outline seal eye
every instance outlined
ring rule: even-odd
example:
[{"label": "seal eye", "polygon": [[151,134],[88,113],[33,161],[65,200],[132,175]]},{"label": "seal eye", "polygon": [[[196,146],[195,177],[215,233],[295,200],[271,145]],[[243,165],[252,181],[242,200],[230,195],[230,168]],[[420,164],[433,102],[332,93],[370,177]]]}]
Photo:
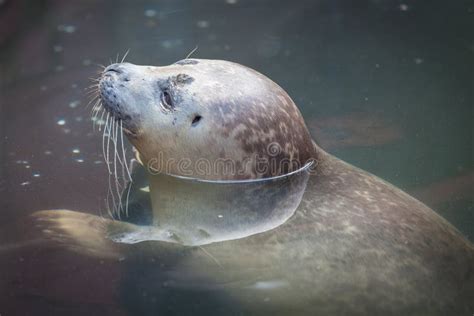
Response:
[{"label": "seal eye", "polygon": [[164,90],[161,96],[161,100],[162,104],[165,109],[169,110],[173,109],[173,104],[171,96],[168,91]]},{"label": "seal eye", "polygon": [[197,115],[196,114],[192,121],[191,125],[194,127],[195,126],[201,121],[202,117],[203,116]]}]

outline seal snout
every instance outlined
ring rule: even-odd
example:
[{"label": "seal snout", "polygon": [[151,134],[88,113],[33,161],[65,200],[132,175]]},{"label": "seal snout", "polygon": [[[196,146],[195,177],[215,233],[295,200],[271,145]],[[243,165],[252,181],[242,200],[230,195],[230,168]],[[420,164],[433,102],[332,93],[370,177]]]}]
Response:
[{"label": "seal snout", "polygon": [[131,75],[131,68],[132,64],[126,63],[115,63],[117,64],[112,64],[105,68],[101,76],[99,86],[100,97],[104,108],[117,120],[122,120],[124,127],[128,127],[130,131],[132,130],[131,115],[130,101],[126,96],[130,94],[129,88],[126,84],[130,81]]}]

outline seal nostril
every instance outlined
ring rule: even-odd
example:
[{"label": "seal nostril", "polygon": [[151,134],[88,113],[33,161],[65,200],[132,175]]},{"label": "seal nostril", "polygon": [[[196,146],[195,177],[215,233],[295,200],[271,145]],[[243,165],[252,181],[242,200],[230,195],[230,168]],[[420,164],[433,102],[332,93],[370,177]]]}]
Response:
[{"label": "seal nostril", "polygon": [[109,73],[114,72],[118,74],[122,74],[123,72],[123,66],[120,65],[122,64],[112,64],[105,68],[104,73]]},{"label": "seal nostril", "polygon": [[107,72],[114,72],[119,74],[123,72],[122,71],[118,69],[114,68],[110,68],[105,71]]},{"label": "seal nostril", "polygon": [[193,118],[191,125],[194,127],[195,126],[201,121],[202,117],[203,116],[197,115]]}]

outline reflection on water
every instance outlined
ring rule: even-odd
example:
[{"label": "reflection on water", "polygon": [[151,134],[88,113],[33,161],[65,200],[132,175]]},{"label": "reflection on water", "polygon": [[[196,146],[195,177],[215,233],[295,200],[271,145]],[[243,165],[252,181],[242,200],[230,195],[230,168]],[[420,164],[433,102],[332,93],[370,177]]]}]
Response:
[{"label": "reflection on water", "polygon": [[[0,237],[8,251],[0,253],[0,315],[36,314],[101,315],[148,314],[155,307],[160,310],[201,310],[227,311],[238,300],[259,302],[263,313],[268,303],[274,301],[302,303],[308,297],[300,294],[308,276],[295,258],[302,254],[291,246],[307,228],[303,223],[283,254],[277,251],[271,256],[254,256],[263,250],[257,247],[237,253],[235,244],[218,258],[215,250],[160,248],[146,242],[136,250],[113,249],[106,260],[36,242],[38,231],[35,222],[30,222],[28,215],[37,210],[64,208],[83,211],[77,214],[106,214],[104,199],[107,195],[107,171],[103,162],[100,133],[93,131],[85,89],[91,84],[89,77],[96,77],[97,64],[107,64],[130,49],[129,60],[139,64],[168,64],[183,58],[198,45],[193,57],[227,59],[248,65],[266,74],[285,88],[302,111],[316,139],[338,156],[378,175],[417,195],[447,218],[469,238],[473,237],[472,160],[472,8],[462,2],[382,1],[363,1],[356,4],[340,1],[261,1],[227,0],[206,2],[164,1],[49,1],[0,0],[0,137],[0,188],[1,214]],[[133,195],[129,222],[144,225],[153,222],[144,193]],[[233,252],[242,258],[242,269],[230,269],[225,263]],[[290,266],[297,282],[292,283],[278,270]],[[343,297],[341,291],[311,303],[316,305]],[[223,297],[223,286],[249,290]],[[330,267],[316,261],[314,271],[327,271]],[[197,267],[186,261],[194,252],[201,261],[193,260]],[[74,221],[87,225],[89,217],[74,217]],[[92,235],[90,249],[102,247]],[[362,287],[364,270],[354,273]],[[217,276],[209,281],[207,273],[209,265]],[[339,249],[331,249],[335,256],[343,257]],[[208,302],[219,301],[220,309]]]},{"label": "reflection on water", "polygon": [[[299,204],[305,189],[312,163],[292,173],[278,177],[252,180],[222,181],[203,180],[159,174],[150,176],[150,197],[139,193],[141,197],[136,197],[132,193],[131,214],[134,209],[141,208],[137,213],[144,215],[147,219],[151,218],[151,223],[145,226],[137,226],[132,230],[128,226],[125,233],[115,231],[113,235],[109,235],[114,241],[126,243],[135,243],[143,241],[158,240],[172,242],[187,245],[201,245],[216,242],[242,238],[273,229],[279,226],[292,216]],[[133,219],[139,223],[146,221],[134,214]],[[143,171],[135,171],[132,177],[136,179]],[[148,199],[152,199],[149,207],[145,206]],[[122,219],[134,223],[122,214]],[[122,200],[128,200],[125,195]],[[124,195],[129,194],[126,189]]]}]

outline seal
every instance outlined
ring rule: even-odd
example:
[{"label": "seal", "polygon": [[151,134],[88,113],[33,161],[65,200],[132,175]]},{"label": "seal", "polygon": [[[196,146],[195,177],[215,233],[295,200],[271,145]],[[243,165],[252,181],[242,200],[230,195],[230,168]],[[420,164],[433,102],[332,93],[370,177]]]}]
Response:
[{"label": "seal", "polygon": [[[103,219],[94,215],[64,210],[41,211],[34,215],[54,239],[62,238],[65,245],[84,254],[112,258],[125,258],[129,270],[123,280],[124,300],[130,310],[144,315],[162,312],[182,314],[191,312],[255,314],[396,315],[402,314],[419,315],[472,314],[474,286],[474,247],[455,228],[425,205],[388,183],[329,154],[312,141],[301,115],[296,106],[283,89],[260,73],[235,63],[212,60],[186,59],[165,67],[138,66],[126,63],[114,64],[104,70],[100,83],[102,105],[110,117],[119,122],[128,138],[138,151],[142,167],[148,175],[150,206],[147,201],[140,206],[151,210],[151,221],[145,225],[129,222]],[[291,214],[276,224],[235,237],[212,239],[213,229],[219,225],[219,213],[204,211],[211,209],[238,211],[233,221],[252,222],[266,219],[238,215],[258,213],[260,206],[271,204],[272,191],[283,195],[282,185],[291,189],[295,209],[277,214]],[[215,186],[200,190],[178,181],[197,177],[199,182],[229,180],[235,185],[247,185],[254,180],[262,181],[287,174],[301,175],[308,163],[312,163],[311,176],[280,184],[264,186],[252,191],[216,191]],[[239,207],[231,193],[248,200],[265,202],[255,208]],[[216,207],[229,194],[232,207]],[[222,167],[221,160],[233,162],[233,167]],[[230,229],[242,230],[245,225],[229,225]],[[176,237],[184,231],[192,236],[182,239]],[[156,227],[169,227],[166,235]],[[281,205],[287,197],[273,204]],[[206,196],[206,192],[222,192]]]}]

